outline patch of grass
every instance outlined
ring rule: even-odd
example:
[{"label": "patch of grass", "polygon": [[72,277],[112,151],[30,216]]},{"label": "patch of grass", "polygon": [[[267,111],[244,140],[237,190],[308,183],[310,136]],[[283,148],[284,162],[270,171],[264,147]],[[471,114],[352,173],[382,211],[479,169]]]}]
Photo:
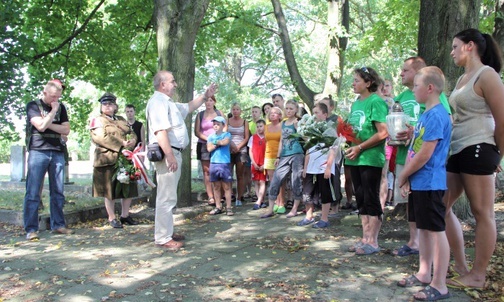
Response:
[{"label": "patch of grass", "polygon": [[[89,193],[75,192],[66,192],[65,197],[67,202],[64,206],[64,211],[67,212],[77,211],[86,208],[94,207],[103,204],[103,198],[93,198]],[[21,211],[23,210],[24,196],[24,190],[0,190],[0,209],[8,210]],[[42,201],[44,206],[43,210],[38,213],[43,214],[49,214],[49,192],[44,189],[42,196]]]},{"label": "patch of grass", "polygon": [[192,183],[191,184],[191,191],[194,192],[205,192],[206,190],[203,181],[198,181],[193,179]]},{"label": "patch of grass", "polygon": [[74,185],[87,186],[92,186],[92,179],[90,178],[70,178],[70,182],[73,182]]}]

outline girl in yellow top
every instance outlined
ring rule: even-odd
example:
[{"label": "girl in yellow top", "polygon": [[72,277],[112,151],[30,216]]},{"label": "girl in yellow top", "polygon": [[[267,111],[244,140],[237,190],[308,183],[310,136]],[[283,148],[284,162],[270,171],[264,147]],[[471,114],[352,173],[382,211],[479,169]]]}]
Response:
[{"label": "girl in yellow top", "polygon": [[[283,118],[283,114],[282,110],[278,107],[272,107],[269,111],[268,116],[267,116],[270,122],[266,125],[265,130],[266,149],[265,154],[265,159],[264,166],[267,172],[270,181],[273,177],[274,171],[276,168],[274,164],[277,156],[280,141],[281,137],[281,122]],[[284,198],[285,191],[282,185],[275,206],[276,212],[281,213],[285,213]]]}]

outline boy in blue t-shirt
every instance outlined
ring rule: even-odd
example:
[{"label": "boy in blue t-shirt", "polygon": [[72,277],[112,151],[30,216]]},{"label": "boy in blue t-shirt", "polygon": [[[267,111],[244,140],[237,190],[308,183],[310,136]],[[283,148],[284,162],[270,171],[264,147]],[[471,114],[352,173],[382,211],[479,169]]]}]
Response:
[{"label": "boy in blue t-shirt", "polygon": [[414,92],[417,102],[426,106],[426,110],[420,117],[415,127],[414,140],[407,157],[404,169],[397,180],[403,196],[409,195],[408,202],[408,214],[410,222],[415,222],[419,233],[419,271],[415,274],[398,282],[398,286],[404,287],[429,285],[414,295],[415,300],[434,300],[445,299],[451,296],[446,285],[446,275],[448,268],[450,255],[449,246],[445,231],[445,216],[446,208],[442,199],[446,189],[446,170],[445,165],[449,149],[451,130],[451,121],[447,112],[439,101],[439,96],[444,87],[444,75],[439,68],[433,66],[420,69],[414,79]]},{"label": "boy in blue t-shirt", "polygon": [[213,185],[214,197],[217,206],[208,214],[212,215],[223,214],[221,202],[221,187],[224,191],[226,203],[226,214],[230,216],[234,215],[231,204],[231,185],[233,181],[230,165],[231,160],[230,149],[231,133],[223,131],[226,121],[223,117],[217,116],[212,120],[215,133],[208,136],[207,143],[207,150],[211,153],[210,162],[210,181]]}]

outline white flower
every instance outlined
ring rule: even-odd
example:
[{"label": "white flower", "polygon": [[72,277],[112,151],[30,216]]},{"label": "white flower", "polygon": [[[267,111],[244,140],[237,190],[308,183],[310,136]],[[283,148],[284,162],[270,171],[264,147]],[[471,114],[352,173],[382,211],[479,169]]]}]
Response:
[{"label": "white flower", "polygon": [[126,174],[126,170],[124,168],[120,168],[120,169],[117,175],[117,179],[120,183],[129,184],[130,179],[129,175]]}]

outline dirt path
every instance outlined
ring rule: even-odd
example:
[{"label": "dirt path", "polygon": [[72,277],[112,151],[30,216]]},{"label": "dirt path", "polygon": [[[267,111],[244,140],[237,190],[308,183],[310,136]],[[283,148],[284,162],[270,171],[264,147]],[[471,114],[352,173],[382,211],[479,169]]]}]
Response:
[{"label": "dirt path", "polygon": [[[73,226],[77,231],[75,235],[67,237],[42,232],[40,242],[26,242],[20,228],[2,225],[0,232],[0,300],[8,301],[242,301],[408,301],[419,288],[399,288],[395,282],[417,270],[418,257],[395,257],[390,254],[392,249],[403,244],[407,237],[405,221],[388,220],[380,236],[382,252],[368,256],[358,256],[346,250],[362,233],[357,215],[345,215],[331,220],[331,227],[323,230],[295,226],[302,216],[287,219],[284,215],[265,220],[258,218],[262,211],[251,211],[251,204],[237,209],[237,214],[232,217],[221,215],[215,217],[204,214],[182,222],[176,229],[187,236],[185,248],[174,254],[153,246],[152,209],[141,209],[135,215],[142,218],[144,224],[119,230],[101,226],[106,222],[101,220]],[[471,297],[462,291],[452,290],[452,301],[470,301]],[[203,211],[203,207],[194,207],[193,211]]]}]

